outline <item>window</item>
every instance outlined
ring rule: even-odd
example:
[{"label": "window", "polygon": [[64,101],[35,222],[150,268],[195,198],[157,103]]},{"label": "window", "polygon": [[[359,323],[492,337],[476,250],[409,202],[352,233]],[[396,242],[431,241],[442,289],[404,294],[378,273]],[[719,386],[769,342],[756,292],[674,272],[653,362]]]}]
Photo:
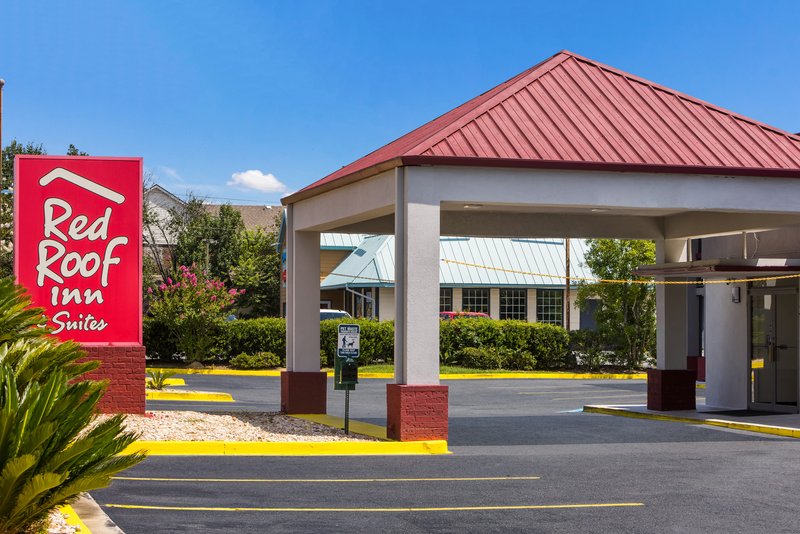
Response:
[{"label": "window", "polygon": [[453,293],[452,288],[440,288],[440,312],[453,311]]},{"label": "window", "polygon": [[502,320],[510,319],[527,321],[527,293],[525,289],[500,289],[500,313],[499,318]]},{"label": "window", "polygon": [[536,295],[537,317],[537,322],[547,323],[561,326],[563,321],[563,290],[555,289],[538,289]]},{"label": "window", "polygon": [[489,288],[464,288],[462,291],[462,310],[468,312],[479,312],[489,314]]}]

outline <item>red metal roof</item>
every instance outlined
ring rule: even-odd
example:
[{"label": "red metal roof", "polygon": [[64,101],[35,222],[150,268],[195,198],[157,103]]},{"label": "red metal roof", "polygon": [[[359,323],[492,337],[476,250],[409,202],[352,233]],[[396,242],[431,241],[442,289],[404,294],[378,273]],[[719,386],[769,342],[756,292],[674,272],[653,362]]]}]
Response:
[{"label": "red metal roof", "polygon": [[308,195],[302,193],[318,188],[329,189],[345,178],[359,178],[399,165],[417,165],[421,164],[602,169],[606,170],[783,176],[800,177],[800,137],[742,116],[665,87],[569,52],[562,51],[541,63],[286,198],[290,203]]}]

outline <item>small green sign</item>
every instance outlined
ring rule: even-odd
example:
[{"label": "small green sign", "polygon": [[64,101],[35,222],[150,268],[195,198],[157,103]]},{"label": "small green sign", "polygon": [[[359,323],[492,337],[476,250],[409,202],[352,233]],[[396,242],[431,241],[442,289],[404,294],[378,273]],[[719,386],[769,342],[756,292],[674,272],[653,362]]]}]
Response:
[{"label": "small green sign", "polygon": [[337,351],[337,356],[334,363],[334,390],[354,390],[355,386],[358,382],[358,360],[360,353],[360,329],[359,325],[349,324],[338,324]]}]

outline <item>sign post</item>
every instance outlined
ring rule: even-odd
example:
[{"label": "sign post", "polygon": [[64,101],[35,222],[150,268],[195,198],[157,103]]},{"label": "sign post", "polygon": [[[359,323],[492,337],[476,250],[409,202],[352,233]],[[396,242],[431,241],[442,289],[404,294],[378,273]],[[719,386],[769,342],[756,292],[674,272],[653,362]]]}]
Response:
[{"label": "sign post", "polygon": [[349,391],[354,390],[358,380],[358,360],[360,353],[360,326],[353,324],[338,324],[337,355],[334,364],[334,390],[345,390],[345,407],[344,432],[349,435]]}]

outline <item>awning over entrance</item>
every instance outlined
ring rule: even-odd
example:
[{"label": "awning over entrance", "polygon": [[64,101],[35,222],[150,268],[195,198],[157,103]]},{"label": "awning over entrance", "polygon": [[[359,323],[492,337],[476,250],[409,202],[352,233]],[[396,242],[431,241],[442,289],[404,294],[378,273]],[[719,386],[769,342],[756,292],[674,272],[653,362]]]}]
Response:
[{"label": "awning over entrance", "polygon": [[760,278],[772,276],[778,276],[796,273],[800,273],[800,260],[788,259],[761,258],[752,260],[730,259],[717,259],[644,265],[635,270],[635,274],[639,276],[646,276],[692,278],[718,278],[722,277],[742,279],[747,278]]}]

